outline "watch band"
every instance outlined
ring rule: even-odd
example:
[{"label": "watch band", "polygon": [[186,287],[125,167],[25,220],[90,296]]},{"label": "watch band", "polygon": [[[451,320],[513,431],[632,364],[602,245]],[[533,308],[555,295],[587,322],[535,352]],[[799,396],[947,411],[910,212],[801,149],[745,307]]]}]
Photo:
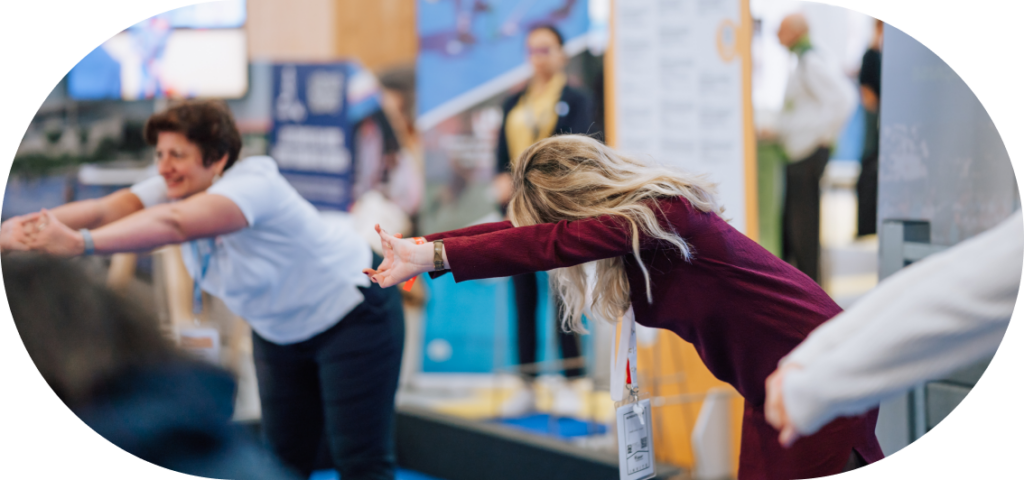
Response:
[{"label": "watch band", "polygon": [[444,266],[443,255],[443,239],[441,240],[436,240],[433,242],[434,246],[434,267],[435,271],[441,271],[445,270]]},{"label": "watch band", "polygon": [[95,250],[94,245],[93,239],[89,230],[84,228],[79,230],[79,231],[82,236],[84,244],[84,248],[83,255],[93,255]]}]

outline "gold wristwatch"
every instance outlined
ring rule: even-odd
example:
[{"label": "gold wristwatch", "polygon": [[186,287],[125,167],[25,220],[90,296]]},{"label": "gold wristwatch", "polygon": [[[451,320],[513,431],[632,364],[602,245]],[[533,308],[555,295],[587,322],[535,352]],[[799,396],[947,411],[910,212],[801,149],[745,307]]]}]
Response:
[{"label": "gold wristwatch", "polygon": [[434,249],[434,256],[433,258],[435,271],[441,271],[445,270],[444,266],[443,253],[443,239],[433,241]]}]

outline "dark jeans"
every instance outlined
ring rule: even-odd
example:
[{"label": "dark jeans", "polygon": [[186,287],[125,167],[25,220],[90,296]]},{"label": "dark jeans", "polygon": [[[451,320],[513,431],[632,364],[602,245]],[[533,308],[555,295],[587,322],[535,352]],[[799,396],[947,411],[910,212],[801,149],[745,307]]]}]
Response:
[{"label": "dark jeans", "polygon": [[820,182],[829,158],[829,148],[820,147],[807,158],[786,165],[786,178],[783,219],[783,259],[793,264],[798,269],[816,282],[821,283],[820,274]]},{"label": "dark jeans", "polygon": [[[519,364],[532,364],[536,362],[537,340],[538,281],[535,273],[512,276],[515,298],[517,318],[518,354]],[[560,321],[556,321],[555,328],[561,352],[562,359],[574,359],[581,356],[578,336],[574,333],[567,333],[562,330]],[[584,375],[582,367],[564,369],[565,377],[574,378]],[[561,312],[563,307],[559,297],[554,295],[556,312]],[[537,373],[534,369],[524,373],[530,377],[536,377]]]},{"label": "dark jeans", "polygon": [[862,157],[861,172],[856,184],[856,188],[858,200],[858,236],[877,234],[878,188],[879,160],[877,151],[872,155],[866,155]]},{"label": "dark jeans", "polygon": [[367,288],[359,287],[366,299],[330,329],[308,340],[294,344],[278,345],[253,334],[254,355],[262,410],[263,430],[271,449],[287,464],[307,478],[313,470],[321,442],[326,437],[331,458],[341,478],[346,480],[393,479],[395,474],[394,438],[394,399],[397,387],[404,339],[404,317],[399,291],[395,288],[383,289],[374,284]]}]

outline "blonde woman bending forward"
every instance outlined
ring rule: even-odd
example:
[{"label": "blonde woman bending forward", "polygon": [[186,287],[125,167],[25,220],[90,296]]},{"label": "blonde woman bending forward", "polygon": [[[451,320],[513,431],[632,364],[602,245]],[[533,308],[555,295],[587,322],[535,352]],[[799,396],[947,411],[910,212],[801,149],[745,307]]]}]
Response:
[{"label": "blonde woman bending forward", "polygon": [[[874,435],[877,408],[861,416],[837,419],[816,433],[784,448],[776,440],[778,433],[764,418],[765,380],[780,360],[820,324],[842,311],[814,281],[734,229],[722,217],[711,186],[703,178],[633,160],[586,136],[564,135],[539,141],[524,152],[513,168],[513,194],[509,207],[509,220],[426,236],[428,243],[419,246],[379,231],[386,248],[386,259],[377,270],[367,270],[373,281],[385,288],[427,271],[434,277],[451,271],[456,281],[508,276],[550,269],[553,285],[565,304],[562,326],[582,333],[581,317],[585,309],[602,319],[617,319],[632,305],[637,321],[645,326],[668,329],[693,344],[707,367],[718,378],[732,385],[745,399],[739,480],[808,478],[835,474],[884,457]],[[594,261],[597,275],[589,306],[583,264]],[[434,263],[435,241],[440,241],[440,262]]]}]

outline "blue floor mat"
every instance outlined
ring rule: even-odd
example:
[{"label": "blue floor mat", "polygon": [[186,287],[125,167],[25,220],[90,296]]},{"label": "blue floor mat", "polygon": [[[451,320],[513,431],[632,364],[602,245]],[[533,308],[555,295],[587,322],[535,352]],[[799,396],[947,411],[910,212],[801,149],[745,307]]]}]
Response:
[{"label": "blue floor mat", "polygon": [[[399,468],[396,473],[396,480],[441,480],[441,479],[416,472]],[[317,471],[312,474],[309,480],[339,480],[339,476],[335,470],[323,470],[321,471]]]},{"label": "blue floor mat", "polygon": [[535,414],[522,417],[498,419],[494,422],[515,428],[546,436],[562,439],[591,435],[603,434],[607,432],[607,426],[593,422],[587,422],[572,418],[560,417],[553,419],[549,414]]}]

